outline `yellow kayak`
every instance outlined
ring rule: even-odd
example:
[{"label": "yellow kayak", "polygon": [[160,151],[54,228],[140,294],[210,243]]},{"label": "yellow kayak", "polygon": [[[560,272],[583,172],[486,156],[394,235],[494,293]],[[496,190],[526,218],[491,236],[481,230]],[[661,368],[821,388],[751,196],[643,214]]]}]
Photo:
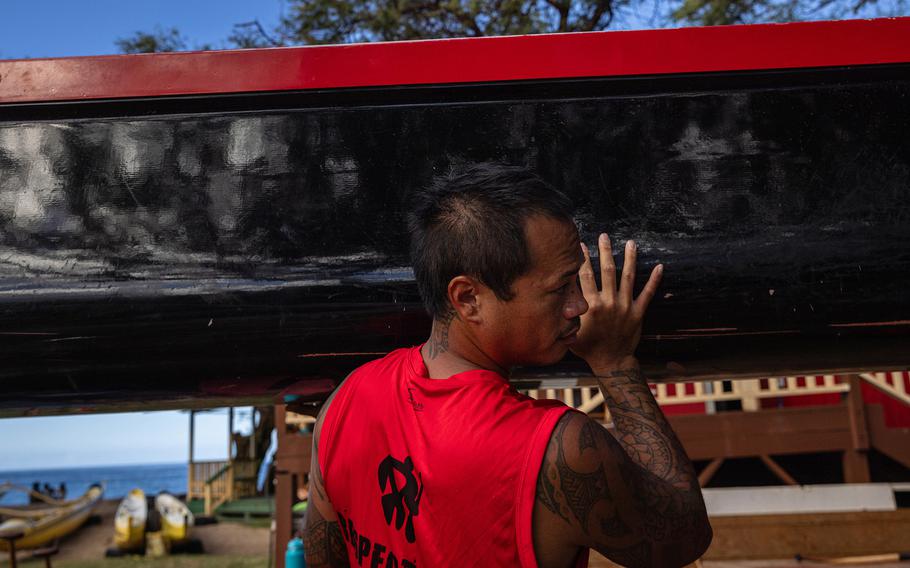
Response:
[{"label": "yellow kayak", "polygon": [[0,524],[0,550],[8,550],[7,541],[3,539],[17,535],[22,535],[14,541],[17,549],[37,548],[57,539],[65,536],[79,528],[91,515],[103,492],[101,486],[93,485],[84,495],[77,499],[41,509],[23,510],[19,512],[4,509],[3,514],[9,518]]},{"label": "yellow kayak", "polygon": [[194,516],[185,503],[173,495],[162,491],[155,497],[155,507],[159,516],[162,535],[168,548],[174,545],[182,544],[189,540],[191,529],[194,523]]},{"label": "yellow kayak", "polygon": [[114,543],[117,549],[124,551],[140,551],[144,546],[146,526],[148,515],[148,507],[145,494],[141,489],[134,489],[123,498],[116,511],[114,521]]}]

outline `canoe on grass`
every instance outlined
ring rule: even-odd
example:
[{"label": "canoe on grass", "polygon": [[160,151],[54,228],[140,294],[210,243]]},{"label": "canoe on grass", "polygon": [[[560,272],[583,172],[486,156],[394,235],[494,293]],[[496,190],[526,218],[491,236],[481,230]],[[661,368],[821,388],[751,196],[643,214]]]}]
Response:
[{"label": "canoe on grass", "polygon": [[115,514],[114,525],[114,544],[120,551],[136,551],[142,549],[148,516],[148,506],[145,494],[141,489],[133,489],[129,494],[125,496],[119,505]]},{"label": "canoe on grass", "polygon": [[[15,541],[16,549],[24,549],[40,547],[56,539],[64,537],[77,529],[88,519],[102,495],[103,489],[98,485],[92,485],[84,495],[77,499],[66,502],[60,505],[38,510],[24,511],[21,516],[13,516],[0,524],[0,539],[22,534]],[[0,540],[0,550],[8,550],[8,545],[6,540]]]},{"label": "canoe on grass", "polygon": [[190,531],[194,523],[194,516],[185,503],[173,495],[166,492],[161,492],[156,496],[155,505],[159,515],[162,534],[168,547],[186,542],[189,538]]}]

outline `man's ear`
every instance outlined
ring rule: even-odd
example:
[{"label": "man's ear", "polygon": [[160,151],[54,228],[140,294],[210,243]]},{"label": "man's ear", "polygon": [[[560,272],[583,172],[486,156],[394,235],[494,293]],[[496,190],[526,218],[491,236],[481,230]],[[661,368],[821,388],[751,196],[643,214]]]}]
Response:
[{"label": "man's ear", "polygon": [[479,296],[482,291],[483,285],[478,281],[470,276],[460,275],[455,277],[449,282],[447,290],[448,298],[450,304],[453,308],[461,321],[476,323],[480,323],[481,321]]}]

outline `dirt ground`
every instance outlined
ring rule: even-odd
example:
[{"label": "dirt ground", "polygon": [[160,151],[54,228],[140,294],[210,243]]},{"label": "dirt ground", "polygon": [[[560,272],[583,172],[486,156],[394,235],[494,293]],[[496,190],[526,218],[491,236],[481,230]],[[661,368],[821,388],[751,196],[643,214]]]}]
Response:
[{"label": "dirt ground", "polygon": [[[244,557],[268,558],[270,542],[268,529],[251,527],[238,523],[223,522],[194,528],[194,536],[201,540],[207,556]],[[65,568],[67,564],[84,564],[88,562],[101,561],[105,556],[105,550],[113,545],[113,516],[119,501],[103,501],[94,512],[101,518],[99,522],[85,526],[60,542],[60,552],[53,557],[53,564]],[[823,567],[835,565],[805,562],[800,563],[792,559],[736,561],[703,561],[699,568],[767,568]],[[617,566],[592,550],[590,568],[604,568]],[[880,563],[863,565],[879,568],[907,568],[910,563]],[[0,567],[9,564],[3,553],[0,557]],[[24,559],[27,553],[19,557]],[[34,563],[26,562],[28,566]]]},{"label": "dirt ground", "polygon": [[[232,522],[222,522],[214,524],[194,527],[192,535],[202,541],[205,553],[209,555],[253,557],[254,556],[269,557],[269,530],[265,528],[256,528]],[[53,564],[90,561],[104,558],[106,549],[113,546],[113,519],[119,500],[102,501],[95,510],[95,514],[101,517],[99,522],[87,524],[60,542],[60,551],[52,558]],[[4,553],[0,555],[0,566],[9,564]],[[23,553],[21,557],[26,557],[28,553]]]}]

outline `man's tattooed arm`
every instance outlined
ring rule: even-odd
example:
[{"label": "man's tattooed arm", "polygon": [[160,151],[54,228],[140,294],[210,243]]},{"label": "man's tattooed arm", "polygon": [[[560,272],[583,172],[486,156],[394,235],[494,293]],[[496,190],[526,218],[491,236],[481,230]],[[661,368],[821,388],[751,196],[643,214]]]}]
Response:
[{"label": "man's tattooed arm", "polygon": [[[615,438],[600,424],[577,412],[569,412],[559,422],[553,433],[539,473],[534,525],[562,526],[564,535],[576,546],[588,546],[625,566],[683,566],[695,560],[706,550],[712,535],[699,485],[691,463],[658,406],[637,367],[613,372],[598,379],[615,424]],[[541,567],[560,564],[541,562]]]},{"label": "man's tattooed arm", "polygon": [[680,442],[660,409],[638,367],[613,371],[606,375],[596,377],[614,423],[617,440],[635,464],[657,477],[669,482],[681,490],[697,490],[699,486],[694,469]]},{"label": "man's tattooed arm", "polygon": [[304,547],[307,566],[315,568],[350,568],[346,545],[342,535],[339,523],[326,493],[318,459],[319,437],[325,414],[338,388],[320,409],[314,429],[309,478],[309,502],[307,507],[306,522],[303,534]]},{"label": "man's tattooed arm", "polygon": [[307,511],[306,526],[303,537],[307,566],[322,568],[327,567],[350,567],[346,545],[343,539],[338,520],[331,522],[326,520],[316,506],[308,506]]}]

